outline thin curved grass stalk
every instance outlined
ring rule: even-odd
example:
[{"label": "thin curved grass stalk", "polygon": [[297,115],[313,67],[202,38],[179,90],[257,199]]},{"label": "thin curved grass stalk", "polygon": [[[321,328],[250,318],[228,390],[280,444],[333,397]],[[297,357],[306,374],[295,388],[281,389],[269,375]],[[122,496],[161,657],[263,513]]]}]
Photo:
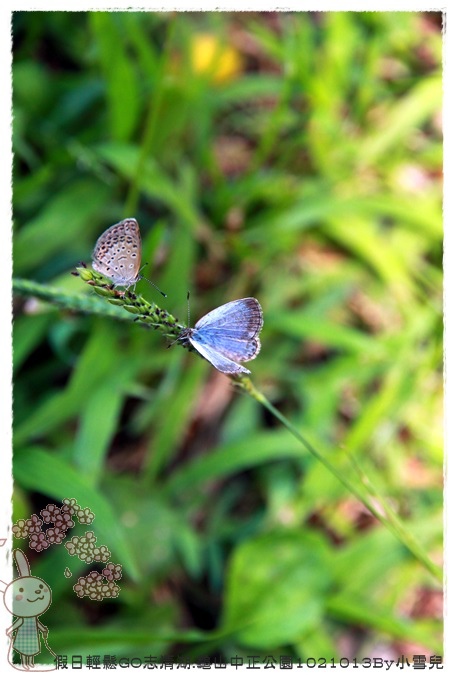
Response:
[{"label": "thin curved grass stalk", "polygon": [[378,503],[379,509],[349,480],[303,436],[285,416],[281,414],[279,410],[274,407],[263,394],[256,389],[248,377],[244,377],[238,384],[241,388],[274,415],[299,441],[313,456],[325,466],[327,470],[339,480],[347,490],[351,492],[370,512],[376,518],[391,531],[394,535],[426,568],[439,582],[443,582],[443,573],[440,567],[434,563],[420,545],[408,531],[395,513],[372,483],[368,477],[351,456],[348,457],[358,474],[364,487],[369,491],[371,497]]},{"label": "thin curved grass stalk", "polygon": [[[379,502],[385,513],[387,515],[387,519],[382,520],[390,529],[394,528],[397,535],[400,534],[399,538],[414,554],[441,583],[443,580],[443,572],[440,567],[431,561],[415,539],[407,530],[395,512],[389,505],[384,497],[380,494],[378,490],[354,456],[349,453],[348,458],[358,475],[363,484],[365,485],[371,496]],[[424,553],[425,559],[420,557],[421,553]]]},{"label": "thin curved grass stalk", "polygon": [[[35,296],[70,310],[86,312],[123,319],[128,318],[126,313],[135,315],[135,321],[142,323],[162,332],[165,337],[192,351],[191,347],[177,339],[185,326],[169,313],[129,290],[123,291],[116,290],[110,281],[97,272],[84,267],[77,267],[77,275],[86,283],[90,285],[99,298],[71,294],[25,280],[13,280],[13,289],[24,295]],[[301,433],[261,392],[257,390],[248,375],[230,376],[235,384],[274,415],[303,446],[352,494],[378,519],[439,582],[443,582],[443,573],[440,567],[433,562],[403,524],[357,463],[349,456],[351,462],[358,474],[362,488],[354,484],[310,443]],[[100,302],[102,298],[112,305],[113,312],[106,308],[102,311]],[[370,494],[368,498],[364,493],[364,489]]]}]

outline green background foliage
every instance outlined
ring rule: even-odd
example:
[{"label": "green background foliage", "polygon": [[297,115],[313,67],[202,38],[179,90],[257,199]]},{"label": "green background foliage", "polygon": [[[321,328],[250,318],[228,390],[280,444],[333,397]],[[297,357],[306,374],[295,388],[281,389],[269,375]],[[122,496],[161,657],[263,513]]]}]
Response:
[{"label": "green background foliage", "polygon": [[[109,226],[125,217],[137,217],[143,237],[144,272],[169,294],[165,301],[143,281],[136,290],[183,320],[190,288],[192,322],[224,301],[254,295],[264,308],[263,349],[251,366],[254,383],[344,475],[350,460],[357,462],[431,558],[442,565],[443,430],[442,411],[441,15],[437,13],[369,12],[285,13],[17,12],[13,14],[14,274],[70,293],[87,294],[90,288],[69,273],[81,259],[89,263],[95,240]],[[50,629],[49,644],[57,654],[210,657],[286,655],[306,659],[442,653],[441,587],[409,551],[264,409],[196,355],[168,345],[162,336],[128,319],[80,313],[17,294],[14,324],[14,519],[23,518],[57,500],[74,497],[97,515],[92,528],[123,568],[120,597],[100,602],[77,598],[71,587],[88,568],[57,545],[38,555],[26,549],[34,571],[53,587],[53,605],[41,619]]]}]

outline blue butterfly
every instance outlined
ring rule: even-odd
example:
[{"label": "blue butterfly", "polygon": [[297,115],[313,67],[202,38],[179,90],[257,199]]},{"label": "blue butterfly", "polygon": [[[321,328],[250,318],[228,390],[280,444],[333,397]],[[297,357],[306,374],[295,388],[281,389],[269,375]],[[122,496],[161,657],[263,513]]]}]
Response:
[{"label": "blue butterfly", "polygon": [[194,328],[185,328],[180,334],[178,338],[185,346],[189,344],[195,349],[219,371],[226,374],[250,374],[250,371],[238,363],[254,359],[260,351],[261,345],[258,335],[263,325],[263,315],[261,306],[255,298],[249,297],[224,304],[202,317],[196,324]]}]

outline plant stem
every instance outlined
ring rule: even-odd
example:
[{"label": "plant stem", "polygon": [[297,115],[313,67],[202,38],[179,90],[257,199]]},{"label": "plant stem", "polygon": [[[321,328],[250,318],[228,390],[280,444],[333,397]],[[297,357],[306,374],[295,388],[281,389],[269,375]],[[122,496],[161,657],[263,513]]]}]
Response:
[{"label": "plant stem", "polygon": [[433,562],[412,535],[408,532],[395,513],[381,496],[363,471],[356,464],[356,468],[360,477],[384,511],[387,517],[368,500],[355,485],[338,471],[294,426],[263,394],[256,389],[250,379],[245,377],[238,383],[240,387],[273,414],[300,442],[313,456],[325,466],[327,470],[339,480],[348,491],[355,495],[366,508],[401,541],[401,542],[426,568],[439,582],[443,582],[443,573],[440,567]]},{"label": "plant stem", "polygon": [[[49,302],[57,304],[66,309],[113,317],[122,320],[127,320],[134,314],[134,320],[160,331],[169,339],[176,340],[185,326],[179,323],[175,317],[155,304],[147,301],[141,296],[129,290],[123,291],[117,291],[107,279],[95,271],[82,267],[77,267],[77,275],[90,286],[96,295],[85,296],[81,294],[73,294],[28,280],[18,279],[13,279],[13,290],[25,296],[33,296]],[[102,300],[107,300],[108,305]]]}]

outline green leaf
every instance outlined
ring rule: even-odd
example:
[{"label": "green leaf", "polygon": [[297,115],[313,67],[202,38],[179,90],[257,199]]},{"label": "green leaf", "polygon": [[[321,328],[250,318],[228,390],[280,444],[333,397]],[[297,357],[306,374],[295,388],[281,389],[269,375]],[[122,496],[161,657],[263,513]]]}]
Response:
[{"label": "green leaf", "polygon": [[183,490],[196,489],[200,483],[229,475],[273,460],[306,457],[306,451],[285,432],[281,431],[264,433],[255,433],[244,438],[220,447],[216,451],[191,461],[172,474],[164,488],[172,494],[180,494]]},{"label": "green leaf", "polygon": [[56,454],[34,446],[30,446],[15,454],[13,464],[14,479],[23,487],[61,501],[65,498],[75,498],[82,508],[89,508],[95,515],[93,527],[99,543],[107,546],[116,562],[124,566],[125,570],[135,581],[139,581],[139,569],[137,564],[135,551],[131,547],[125,535],[118,516],[112,509],[110,504],[98,489],[88,484],[85,476]]},{"label": "green leaf", "polygon": [[331,551],[321,536],[300,531],[276,531],[253,539],[241,545],[236,550],[228,568],[225,607],[222,624],[225,629],[236,629],[238,638],[242,645],[252,648],[274,649],[302,638],[306,631],[314,630],[320,623],[324,612],[325,596],[331,580],[330,563]]},{"label": "green leaf", "polygon": [[[182,223],[189,226],[192,231],[199,220],[198,214],[193,204],[187,199],[182,187],[170,179],[153,158],[147,157],[144,163],[139,177],[140,187],[146,194],[159,202],[164,203],[182,219]],[[108,142],[96,146],[96,153],[113,167],[123,176],[131,181],[135,181],[138,166],[141,159],[140,147],[118,142]]]},{"label": "green leaf", "polygon": [[[90,396],[112,376],[112,370],[120,355],[120,351],[112,337],[112,330],[108,323],[100,321],[92,334],[73,371],[70,383],[63,392],[59,390],[42,399],[32,414],[15,431],[15,443],[17,448],[31,438],[36,438],[47,433],[52,429],[79,414],[84,407],[84,401]],[[137,361],[130,359],[130,367],[135,363],[134,367],[139,368]]]},{"label": "green leaf", "polygon": [[80,414],[80,422],[74,446],[74,458],[81,471],[86,474],[88,481],[95,486],[102,474],[105,458],[110,446],[111,441],[119,426],[119,419],[129,382],[133,382],[139,368],[139,364],[126,363],[119,367],[112,376],[108,378],[86,397],[83,408]]},{"label": "green leaf", "polygon": [[26,315],[17,317],[13,325],[13,340],[14,344],[13,357],[13,363],[14,371],[17,371],[29,355],[40,343],[43,339],[52,323],[53,319],[52,315],[54,310],[52,308],[51,313],[47,312],[40,315],[28,316]]},{"label": "green leaf", "polygon": [[128,140],[136,127],[140,110],[139,84],[137,80],[134,62],[128,57],[127,44],[121,33],[122,28],[115,13],[99,12],[92,12],[90,16],[90,23],[99,48],[100,63],[106,80],[107,98],[107,110],[112,137],[117,140]]},{"label": "green leaf", "polygon": [[317,341],[328,347],[345,350],[362,355],[362,358],[380,358],[384,353],[384,349],[379,341],[355,329],[327,320],[322,317],[309,316],[304,312],[277,311],[267,318],[267,328],[273,328],[278,332],[301,340],[304,339]]},{"label": "green leaf", "polygon": [[144,479],[155,479],[161,470],[172,460],[180,438],[184,435],[192,412],[192,407],[187,405],[187,401],[196,401],[202,383],[207,376],[207,366],[196,354],[192,354],[192,358],[199,360],[190,368],[179,375],[177,389],[167,389],[154,409],[155,417],[166,419],[171,423],[161,425],[151,440],[149,451],[149,464],[144,469]]},{"label": "green leaf", "polygon": [[402,302],[409,302],[417,292],[411,276],[407,268],[410,261],[403,257],[402,252],[394,248],[393,243],[389,241],[386,233],[380,231],[379,227],[365,219],[352,217],[348,221],[344,219],[332,219],[327,226],[327,233],[351,251],[354,257],[364,259],[367,265],[370,265]]},{"label": "green leaf", "polygon": [[359,159],[362,163],[369,163],[376,162],[381,156],[397,147],[402,148],[405,138],[414,132],[434,114],[441,110],[442,102],[442,82],[440,76],[433,76],[416,83],[407,94],[384,110],[382,114],[382,121],[369,138],[365,138],[362,143],[358,145]]},{"label": "green leaf", "polygon": [[59,194],[51,196],[47,205],[40,211],[38,215],[19,230],[13,240],[13,255],[15,274],[19,275],[28,273],[37,268],[41,268],[44,262],[60,252],[74,247],[74,242],[80,240],[89,242],[90,231],[96,223],[108,197],[108,191],[107,187],[96,181],[89,179],[75,179],[71,185],[66,185]]},{"label": "green leaf", "polygon": [[442,653],[443,647],[440,638],[441,626],[435,621],[428,624],[422,621],[414,622],[408,619],[393,616],[389,611],[385,611],[378,602],[372,602],[370,597],[349,596],[346,592],[330,599],[327,605],[327,611],[336,620],[358,625],[375,630],[386,635],[391,638],[408,641],[424,645],[435,653]]}]

